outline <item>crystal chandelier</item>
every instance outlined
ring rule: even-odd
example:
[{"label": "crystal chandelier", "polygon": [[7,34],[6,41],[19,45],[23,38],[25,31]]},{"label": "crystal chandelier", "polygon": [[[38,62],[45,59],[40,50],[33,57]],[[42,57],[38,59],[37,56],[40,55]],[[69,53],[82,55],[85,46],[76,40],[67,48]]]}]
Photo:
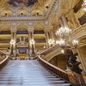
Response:
[{"label": "crystal chandelier", "polygon": [[84,0],[82,6],[82,10],[85,11],[86,11],[86,0]]},{"label": "crystal chandelier", "polygon": [[[73,53],[73,49],[74,51],[77,46],[79,41],[77,39],[73,39],[71,35],[72,34],[72,30],[69,28],[67,23],[68,23],[65,17],[61,17],[61,23],[60,23],[62,27],[60,27],[56,32],[56,36],[57,34],[59,38],[60,39],[56,41],[56,45],[57,43],[58,45],[61,49],[60,53],[61,52],[65,57],[68,57],[66,58],[67,64],[67,69],[68,73],[70,69],[71,70],[71,74],[73,74],[74,72],[75,77],[77,76],[81,76],[79,75],[76,74],[81,74],[82,70],[79,66],[80,62],[78,61],[77,60],[77,53],[74,54],[75,50]],[[80,78],[77,80],[81,80],[81,77]]]},{"label": "crystal chandelier", "polygon": [[59,39],[61,40],[57,40],[56,43],[57,44],[61,47],[64,47],[65,45],[65,40],[63,39]]},{"label": "crystal chandelier", "polygon": [[78,40],[74,39],[73,40],[71,39],[70,41],[70,36],[72,32],[73,31],[69,28],[65,26],[63,27],[61,27],[57,30],[56,35],[58,35],[60,38],[60,40],[57,40],[56,43],[58,45],[62,48],[61,52],[64,53],[64,48],[66,48],[68,46],[72,47],[76,47],[78,44]]},{"label": "crystal chandelier", "polygon": [[16,41],[13,39],[11,39],[10,43],[11,45],[15,45]]},{"label": "crystal chandelier", "polygon": [[58,31],[57,30],[56,35],[59,35],[60,37],[67,36],[71,33],[71,29],[70,29],[66,26],[64,27],[60,27]]},{"label": "crystal chandelier", "polygon": [[51,46],[55,44],[55,40],[53,39],[48,39],[48,43],[50,47]]}]

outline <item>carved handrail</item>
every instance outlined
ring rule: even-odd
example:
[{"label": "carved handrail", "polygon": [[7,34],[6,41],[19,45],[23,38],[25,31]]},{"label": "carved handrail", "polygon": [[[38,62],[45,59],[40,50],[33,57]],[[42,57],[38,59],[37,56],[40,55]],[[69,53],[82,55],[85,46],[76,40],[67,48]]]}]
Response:
[{"label": "carved handrail", "polygon": [[[45,50],[37,55],[38,59],[43,65],[54,73],[58,75],[68,81],[69,81],[68,74],[63,70],[53,65],[46,60],[45,61],[45,57],[51,53],[51,52],[57,51],[58,46],[56,45],[52,47]],[[56,52],[54,53],[58,54]],[[51,55],[50,56],[51,58]]]},{"label": "carved handrail", "polygon": [[9,56],[10,55],[6,54],[7,53],[0,50],[0,68],[1,68],[7,63]]},{"label": "carved handrail", "polygon": [[8,60],[8,56],[6,56],[1,62],[0,60],[0,65],[4,63],[4,62]]},{"label": "carved handrail", "polygon": [[1,50],[0,49],[0,53],[5,54],[6,56],[6,52],[5,52]]},{"label": "carved handrail", "polygon": [[51,52],[57,48],[57,45],[54,46],[49,48],[44,50],[45,51],[39,52],[39,54],[44,55],[45,55]]},{"label": "carved handrail", "polygon": [[[70,83],[77,84],[77,83],[80,83],[78,82],[77,78],[75,75],[72,71],[64,71],[64,70],[62,70],[61,68],[54,66],[53,64],[49,63],[49,61],[46,59],[45,58],[49,58],[51,59],[57,55],[58,55],[62,53],[60,52],[59,48],[56,47],[56,46],[50,48],[50,51],[48,53],[47,50],[49,50],[49,49],[47,49],[44,51],[38,54],[37,56],[40,63],[43,64],[43,66],[45,66],[45,68],[46,68],[52,71],[52,72],[60,76],[62,78],[70,82]],[[47,53],[45,54],[45,52]],[[53,53],[52,52],[53,52]],[[52,55],[53,54],[53,55]]]},{"label": "carved handrail", "polygon": [[56,45],[54,46],[49,48],[41,52],[38,52],[39,56],[40,54],[42,58],[43,56],[43,59],[46,59],[44,60],[49,61],[57,55],[61,54],[61,49],[62,48],[58,47],[58,45]]},{"label": "carved handrail", "polygon": [[48,69],[52,71],[54,73],[58,75],[62,78],[63,78],[68,81],[69,81],[68,74],[63,70],[53,65],[42,58],[41,59],[40,55],[38,55],[38,58],[41,63]]},{"label": "carved handrail", "polygon": [[48,62],[53,58],[58,55],[62,54],[61,51],[61,47],[60,49],[59,47],[55,49],[44,57],[44,59],[48,61]]}]

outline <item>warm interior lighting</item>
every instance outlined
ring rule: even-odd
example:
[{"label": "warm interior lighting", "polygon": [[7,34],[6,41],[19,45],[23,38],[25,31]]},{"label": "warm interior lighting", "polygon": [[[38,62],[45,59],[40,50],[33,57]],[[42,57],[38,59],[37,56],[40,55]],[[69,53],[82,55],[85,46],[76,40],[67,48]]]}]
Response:
[{"label": "warm interior lighting", "polygon": [[30,39],[30,45],[34,45],[35,44],[35,40],[34,39]]},{"label": "warm interior lighting", "polygon": [[84,1],[82,5],[82,10],[85,11],[86,11],[86,0],[84,0]]},{"label": "warm interior lighting", "polygon": [[10,43],[11,45],[15,45],[16,41],[13,39],[11,39]]},{"label": "warm interior lighting", "polygon": [[83,11],[86,11],[86,8],[83,8]]},{"label": "warm interior lighting", "polygon": [[78,45],[79,41],[74,39],[72,42],[73,46],[74,46]]},{"label": "warm interior lighting", "polygon": [[59,40],[56,40],[56,44],[60,45],[59,44]]},{"label": "warm interior lighting", "polygon": [[59,29],[56,33],[56,35],[62,36],[67,35],[69,35],[71,31],[71,29],[69,29],[69,28],[65,26],[66,27],[63,27],[59,28]]},{"label": "warm interior lighting", "polygon": [[63,39],[59,39],[61,40],[57,40],[56,43],[57,44],[62,47],[65,46],[65,40]]},{"label": "warm interior lighting", "polygon": [[42,47],[45,49],[46,47],[47,46]]},{"label": "warm interior lighting", "polygon": [[64,54],[64,49],[63,50],[62,48],[61,53]]},{"label": "warm interior lighting", "polygon": [[[69,46],[73,47],[71,46],[76,47],[78,44],[78,40],[70,40],[70,35],[72,34],[69,34],[73,31],[71,29],[66,26],[59,28],[56,33],[56,36],[57,34],[60,38],[60,40],[57,40],[56,43],[58,45],[62,48],[63,48],[67,46]],[[72,42],[72,46],[71,43],[70,42]],[[66,41],[65,42],[65,40],[66,40]]]},{"label": "warm interior lighting", "polygon": [[49,45],[54,45],[55,44],[55,40],[53,39],[49,39],[48,42]]}]

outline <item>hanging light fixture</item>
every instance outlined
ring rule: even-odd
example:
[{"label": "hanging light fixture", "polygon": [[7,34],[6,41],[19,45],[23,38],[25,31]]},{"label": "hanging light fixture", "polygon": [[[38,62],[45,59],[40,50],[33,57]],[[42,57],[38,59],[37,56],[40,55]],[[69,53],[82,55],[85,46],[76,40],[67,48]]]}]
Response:
[{"label": "hanging light fixture", "polygon": [[15,45],[16,41],[13,39],[11,39],[10,43],[11,45]]},{"label": "hanging light fixture", "polygon": [[59,39],[61,40],[57,40],[56,43],[57,44],[61,47],[64,47],[65,45],[65,40],[63,39]]},{"label": "hanging light fixture", "polygon": [[29,43],[30,41],[30,46],[31,46],[35,44],[35,40],[34,39],[30,39]]},{"label": "hanging light fixture", "polygon": [[56,44],[63,49],[61,51],[63,54],[64,52],[63,53],[64,48],[69,47],[76,47],[77,46],[79,41],[75,39],[74,40],[70,39],[70,38],[72,31],[71,29],[66,26],[62,27],[61,27],[57,30],[56,35],[58,35],[60,38],[60,40],[56,40]]},{"label": "hanging light fixture", "polygon": [[70,28],[69,30],[69,28],[65,26],[66,27],[60,27],[58,31],[57,30],[56,35],[59,35],[60,37],[67,36],[70,34],[71,30]]},{"label": "hanging light fixture", "polygon": [[86,0],[84,0],[82,6],[82,10],[86,12]]},{"label": "hanging light fixture", "polygon": [[53,39],[49,39],[48,42],[49,46],[54,45],[55,44],[55,40]]}]

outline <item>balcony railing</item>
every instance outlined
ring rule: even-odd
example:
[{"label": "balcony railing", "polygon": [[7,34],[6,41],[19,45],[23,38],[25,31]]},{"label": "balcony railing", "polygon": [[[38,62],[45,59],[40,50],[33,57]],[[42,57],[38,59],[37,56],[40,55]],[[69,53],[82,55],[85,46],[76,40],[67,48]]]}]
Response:
[{"label": "balcony railing", "polygon": [[[46,68],[50,70],[54,73],[65,79],[65,80],[69,81],[68,74],[63,70],[53,65],[44,59],[45,58],[47,54],[49,54],[57,48],[55,45],[54,47],[47,49],[44,51],[38,54],[38,59]],[[51,57],[50,55],[49,57]]]},{"label": "balcony railing", "polygon": [[9,56],[9,54],[0,50],[0,69],[7,63]]}]

